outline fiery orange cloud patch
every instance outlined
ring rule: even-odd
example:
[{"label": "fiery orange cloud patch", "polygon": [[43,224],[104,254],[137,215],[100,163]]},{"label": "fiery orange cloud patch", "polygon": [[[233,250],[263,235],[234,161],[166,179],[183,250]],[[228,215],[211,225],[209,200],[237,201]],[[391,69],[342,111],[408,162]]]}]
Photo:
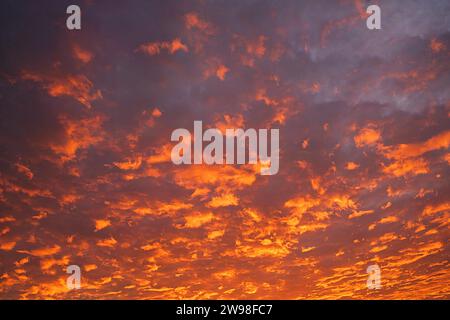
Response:
[{"label": "fiery orange cloud patch", "polygon": [[223,114],[225,115],[220,115],[216,117],[216,120],[214,126],[222,132],[222,134],[225,134],[226,130],[226,129],[233,128],[241,128],[245,127],[245,120],[243,115],[241,114],[236,114],[232,115],[228,114]]},{"label": "fiery orange cloud patch", "polygon": [[61,160],[65,161],[73,159],[76,155],[77,151],[81,149],[85,149],[89,147],[97,144],[103,140],[104,138],[101,127],[104,120],[102,116],[96,116],[91,118],[87,118],[79,120],[75,120],[68,118],[65,116],[60,116],[60,123],[64,126],[65,134],[65,140],[57,144],[53,143],[49,146],[56,154],[60,155]]},{"label": "fiery orange cloud patch", "polygon": [[10,242],[4,242],[0,243],[0,249],[2,250],[9,251],[13,249],[16,245],[16,242],[12,241]]},{"label": "fiery orange cloud patch", "polygon": [[102,247],[113,247],[117,244],[117,240],[112,237],[110,238],[97,241],[97,246]]},{"label": "fiery orange cloud patch", "polygon": [[191,12],[185,15],[185,24],[188,29],[198,29],[207,34],[207,35],[211,35],[215,33],[214,28],[211,24],[204,20],[200,18],[198,14],[194,12]]},{"label": "fiery orange cloud patch", "polygon": [[430,172],[427,162],[423,159],[409,159],[395,162],[383,168],[383,172],[399,177],[408,174],[414,175],[425,174]]},{"label": "fiery orange cloud patch", "polygon": [[18,171],[19,172],[23,174],[29,179],[31,180],[32,179],[34,175],[32,171],[29,168],[22,164],[18,163],[17,162],[16,167]]},{"label": "fiery orange cloud patch", "polygon": [[198,228],[209,222],[213,221],[213,213],[209,212],[205,212],[207,213],[196,213],[189,215],[184,216],[186,223],[182,226],[185,228]]},{"label": "fiery orange cloud patch", "polygon": [[347,217],[350,219],[351,219],[363,216],[365,215],[374,213],[374,210],[359,210],[361,211],[356,211],[352,213]]},{"label": "fiery orange cloud patch", "polygon": [[89,264],[84,266],[84,270],[88,272],[94,270],[98,268],[95,264]]},{"label": "fiery orange cloud patch", "polygon": [[111,221],[102,219],[97,219],[99,220],[95,220],[95,229],[96,231],[101,230],[111,225]]},{"label": "fiery orange cloud patch", "polygon": [[443,211],[449,211],[450,209],[450,202],[448,202],[434,206],[432,205],[426,206],[422,213],[423,216],[433,215],[434,214]]},{"label": "fiery orange cloud patch", "polygon": [[429,46],[434,53],[438,53],[446,49],[445,44],[441,42],[436,39],[433,38],[430,42]]},{"label": "fiery orange cloud patch", "polygon": [[83,63],[89,63],[93,58],[93,54],[89,51],[80,47],[79,45],[74,45],[73,50],[74,57]]},{"label": "fiery orange cloud patch", "polygon": [[138,47],[137,51],[145,53],[151,56],[157,55],[161,53],[161,50],[166,50],[171,54],[173,54],[177,52],[177,51],[181,51],[188,52],[188,47],[184,44],[182,42],[179,38],[176,38],[171,41],[154,42],[150,42],[142,45]]},{"label": "fiery orange cloud patch", "polygon": [[161,116],[162,114],[162,113],[158,108],[154,108],[152,111],[152,116],[157,118]]},{"label": "fiery orange cloud patch", "polygon": [[208,202],[208,206],[214,208],[227,206],[231,206],[238,205],[239,200],[235,195],[231,194],[224,194],[222,195],[213,197],[209,203]]},{"label": "fiery orange cloud patch", "polygon": [[376,129],[371,127],[367,127],[360,130],[358,134],[354,137],[354,141],[357,147],[362,147],[368,145],[373,145],[377,143],[377,142],[381,140],[381,136],[380,132]]},{"label": "fiery orange cloud patch", "polygon": [[222,65],[220,65],[217,70],[216,73],[217,77],[221,80],[225,80],[225,76],[228,72],[229,70],[226,66]]},{"label": "fiery orange cloud patch", "polygon": [[102,99],[102,94],[100,90],[93,90],[93,84],[85,75],[69,75],[61,78],[36,74],[37,73],[24,72],[21,79],[34,81],[43,84],[43,86],[47,91],[49,95],[54,97],[65,96],[69,96],[73,98],[83,105],[88,108],[92,108],[92,102],[99,99]]},{"label": "fiery orange cloud patch", "polygon": [[143,160],[141,156],[139,156],[135,159],[129,159],[123,162],[114,162],[113,164],[117,167],[123,170],[134,170],[139,169],[142,163],[142,159]]},{"label": "fiery orange cloud patch", "polygon": [[255,66],[256,61],[263,58],[265,54],[267,49],[265,44],[267,37],[263,35],[260,35],[254,39],[248,39],[240,35],[233,35],[234,40],[231,45],[231,51],[239,53],[240,61],[244,66],[253,67]]},{"label": "fiery orange cloud patch", "polygon": [[60,259],[59,259],[50,258],[42,259],[40,263],[41,269],[44,273],[52,273],[52,271],[51,269],[55,266],[65,266],[69,264],[69,257],[67,256],[65,256]]},{"label": "fiery orange cloud patch", "polygon": [[260,57],[264,56],[265,52],[266,52],[266,48],[264,44],[267,39],[265,36],[261,35],[255,41],[251,41],[247,42],[246,46],[246,50],[248,54],[255,56],[260,58]]},{"label": "fiery orange cloud patch", "polygon": [[212,76],[216,76],[220,80],[224,81],[227,73],[229,72],[229,68],[224,65],[217,59],[209,59],[206,63],[206,67],[203,72],[205,79],[207,79]]},{"label": "fiery orange cloud patch", "polygon": [[419,143],[405,144],[401,144],[397,146],[386,152],[386,156],[389,158],[398,159],[403,159],[415,157],[418,157],[428,152],[441,149],[447,149],[450,144],[450,131],[445,131],[423,142]]},{"label": "fiery orange cloud patch", "polygon": [[25,253],[29,254],[33,256],[42,257],[56,254],[56,253],[60,252],[61,248],[59,245],[55,245],[51,247],[40,248],[31,250],[20,250],[19,252]]},{"label": "fiery orange cloud patch", "polygon": [[359,166],[357,163],[353,162],[347,162],[346,165],[346,169],[349,170],[354,170],[360,167]]},{"label": "fiery orange cloud patch", "polygon": [[393,223],[399,221],[399,218],[396,216],[388,216],[381,219],[375,223],[371,224],[368,228],[369,230],[373,230],[378,226],[382,224],[386,224]]}]

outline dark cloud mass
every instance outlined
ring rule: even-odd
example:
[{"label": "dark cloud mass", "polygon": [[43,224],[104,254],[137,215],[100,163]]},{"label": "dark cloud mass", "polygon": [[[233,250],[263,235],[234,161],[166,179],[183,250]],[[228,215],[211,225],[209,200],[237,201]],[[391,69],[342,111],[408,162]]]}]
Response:
[{"label": "dark cloud mass", "polygon": [[[0,299],[71,299],[75,298],[140,299],[446,299],[450,297],[449,249],[450,189],[449,178],[450,152],[450,1],[375,1],[382,9],[382,30],[366,29],[366,0],[320,1],[78,1],[82,11],[82,30],[66,30],[66,8],[74,1],[4,1],[0,8]],[[278,175],[262,176],[254,165],[175,166],[170,160],[170,133],[177,128],[193,129],[193,120],[202,120],[205,127],[228,128],[278,128],[280,132],[280,169]],[[66,268],[73,263],[82,269],[82,289],[70,291],[66,286]],[[378,263],[382,273],[382,290],[367,290],[367,266]]]}]

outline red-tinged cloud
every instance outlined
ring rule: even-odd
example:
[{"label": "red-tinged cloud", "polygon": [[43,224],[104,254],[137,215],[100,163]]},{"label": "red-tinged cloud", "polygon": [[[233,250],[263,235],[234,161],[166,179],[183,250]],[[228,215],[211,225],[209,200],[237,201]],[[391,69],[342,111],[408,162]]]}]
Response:
[{"label": "red-tinged cloud", "polygon": [[215,33],[214,28],[210,23],[206,21],[199,17],[199,15],[195,12],[190,12],[185,15],[185,24],[188,30],[189,29],[197,29],[204,33],[208,35],[212,35]]},{"label": "red-tinged cloud", "polygon": [[47,91],[49,95],[54,97],[65,96],[69,96],[75,99],[87,108],[92,108],[92,102],[102,98],[101,91],[93,89],[93,84],[85,75],[69,75],[61,78],[57,77],[43,75],[26,72],[24,72],[21,77],[24,80],[30,80],[42,84],[43,88]]},{"label": "red-tinged cloud", "polygon": [[137,50],[141,52],[145,53],[151,56],[160,54],[162,50],[167,50],[168,53],[173,54],[177,52],[177,51],[181,51],[188,52],[188,47],[184,44],[183,44],[179,38],[176,38],[171,41],[154,42],[150,42],[145,44],[142,44]]},{"label": "red-tinged cloud", "polygon": [[75,44],[73,47],[73,54],[76,59],[85,64],[91,62],[94,56],[91,52],[82,48],[78,45]]}]

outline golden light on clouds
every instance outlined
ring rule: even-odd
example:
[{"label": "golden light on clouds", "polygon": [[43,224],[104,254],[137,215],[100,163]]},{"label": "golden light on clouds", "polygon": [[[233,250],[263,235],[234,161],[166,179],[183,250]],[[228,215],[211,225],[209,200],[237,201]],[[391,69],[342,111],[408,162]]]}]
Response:
[{"label": "golden light on clouds", "polygon": [[[0,32],[5,43],[0,64],[1,135],[0,212],[0,299],[448,299],[450,295],[449,251],[450,98],[448,13],[435,3],[415,2],[403,8],[401,2],[390,2],[390,12],[405,16],[373,32],[365,28],[365,1],[339,1],[322,8],[306,1],[227,4],[223,2],[163,2],[120,5],[95,1],[83,7],[88,18],[76,32],[66,30],[61,18],[43,19],[36,5],[11,4],[15,17],[6,17]],[[171,160],[171,132],[178,128],[192,129],[194,121],[202,121],[205,129],[279,129],[279,173],[269,176],[260,175],[260,169],[270,163],[213,165],[175,165]],[[68,290],[66,268],[70,265],[79,265],[82,278],[80,290]],[[367,288],[367,266],[378,264],[382,277],[381,290]],[[41,7],[51,11],[52,3]]]}]

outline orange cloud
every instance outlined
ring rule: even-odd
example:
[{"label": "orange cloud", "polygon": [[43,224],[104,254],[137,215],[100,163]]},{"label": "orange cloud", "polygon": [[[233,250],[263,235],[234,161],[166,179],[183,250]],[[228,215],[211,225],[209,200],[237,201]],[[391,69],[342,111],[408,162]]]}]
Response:
[{"label": "orange cloud", "polygon": [[92,108],[92,102],[99,99],[102,99],[102,94],[100,90],[93,90],[93,84],[85,75],[69,75],[62,77],[47,76],[29,72],[22,73],[22,80],[29,80],[42,83],[49,95],[53,97],[66,96],[70,96],[88,108]]},{"label": "orange cloud", "polygon": [[447,202],[436,205],[427,205],[422,212],[422,216],[429,216],[439,212],[445,211],[449,211],[450,209],[450,202]]},{"label": "orange cloud", "polygon": [[89,63],[92,59],[93,58],[93,54],[87,50],[83,49],[78,45],[74,45],[73,48],[73,54],[76,59],[83,63]]},{"label": "orange cloud", "polygon": [[238,205],[239,201],[239,200],[235,195],[231,194],[222,194],[224,195],[217,196],[212,198],[211,200],[207,205],[210,207],[215,208],[220,207],[233,206]]},{"label": "orange cloud", "polygon": [[306,197],[299,197],[289,200],[284,203],[284,207],[294,209],[296,213],[302,214],[308,211],[309,209],[319,205],[321,203],[319,199],[315,199],[308,196]]},{"label": "orange cloud", "polygon": [[382,224],[386,224],[395,222],[399,221],[399,218],[396,216],[388,216],[381,219],[377,222],[370,225],[369,225],[368,229],[370,230],[374,230],[376,226]]},{"label": "orange cloud", "polygon": [[16,243],[15,241],[12,241],[8,242],[0,242],[0,250],[10,251],[11,250],[15,247]]},{"label": "orange cloud", "polygon": [[171,41],[155,42],[150,42],[142,45],[138,47],[137,51],[145,53],[151,56],[157,55],[161,53],[161,50],[165,49],[166,50],[171,54],[173,54],[177,52],[177,51],[181,51],[188,52],[188,47],[184,44],[183,44],[179,38],[176,38]]},{"label": "orange cloud", "polygon": [[111,225],[111,221],[110,220],[98,219],[99,220],[95,220],[95,230],[98,231],[103,229]]},{"label": "orange cloud", "polygon": [[387,166],[383,167],[383,172],[393,175],[397,177],[403,176],[407,174],[414,175],[425,174],[430,172],[427,163],[424,159],[419,158],[417,159],[408,159],[395,162]]},{"label": "orange cloud", "polygon": [[432,39],[431,40],[429,46],[434,53],[438,53],[446,49],[445,44],[434,38]]},{"label": "orange cloud", "polygon": [[28,251],[29,250],[19,250],[18,252],[26,253],[34,256],[41,257],[57,254],[61,249],[62,248],[58,245],[53,245],[55,246],[45,248],[41,248]]},{"label": "orange cloud", "polygon": [[347,162],[346,165],[346,169],[349,170],[354,170],[358,168],[359,168],[359,164],[352,162]]},{"label": "orange cloud", "polygon": [[113,162],[114,165],[119,168],[123,170],[134,170],[139,169],[142,163],[142,158],[143,157],[139,156],[133,159],[127,159],[126,161],[120,162]]},{"label": "orange cloud", "polygon": [[397,146],[385,150],[385,156],[391,159],[403,159],[420,156],[428,152],[441,149],[445,149],[449,147],[450,143],[450,131],[445,131],[435,136],[430,138],[424,142],[408,144],[401,144]]},{"label": "orange cloud", "polygon": [[102,247],[114,247],[117,243],[117,241],[112,237],[110,238],[97,241],[97,246]]},{"label": "orange cloud", "polygon": [[242,64],[249,67],[254,67],[256,60],[263,58],[266,52],[266,48],[265,44],[267,37],[263,35],[258,36],[256,39],[247,39],[239,35],[233,35],[234,40],[231,45],[231,52],[239,52],[240,59]]},{"label": "orange cloud", "polygon": [[95,116],[91,118],[87,118],[80,120],[74,120],[62,115],[59,120],[64,127],[66,140],[61,143],[52,143],[50,147],[57,154],[58,154],[63,162],[73,159],[76,155],[77,151],[81,149],[85,149],[89,147],[97,144],[103,140],[104,134],[102,130],[102,126],[104,119],[100,116]]},{"label": "orange cloud", "polygon": [[98,268],[95,264],[88,264],[84,266],[84,270],[87,272],[94,270]]},{"label": "orange cloud", "polygon": [[40,261],[41,269],[44,273],[50,271],[48,270],[52,268],[55,266],[64,266],[68,265],[70,261],[69,256],[64,256],[63,258],[59,259],[49,258],[43,259]]},{"label": "orange cloud", "polygon": [[360,130],[358,134],[354,137],[354,141],[356,146],[359,147],[374,145],[376,143],[381,140],[381,135],[379,131],[379,130],[369,126]]},{"label": "orange cloud", "polygon": [[217,69],[216,74],[219,79],[223,81],[225,79],[225,75],[228,73],[229,69],[225,66],[224,65],[220,65]]},{"label": "orange cloud", "polygon": [[369,214],[371,214],[375,211],[373,210],[362,210],[358,211],[355,211],[347,217],[350,219],[351,219],[363,216]]},{"label": "orange cloud", "polygon": [[29,168],[22,164],[18,163],[15,164],[18,171],[19,172],[23,174],[29,179],[31,180],[32,179],[34,175],[32,171]]},{"label": "orange cloud", "polygon": [[140,215],[160,215],[167,214],[169,215],[178,212],[178,211],[192,208],[193,206],[192,204],[181,202],[183,201],[175,200],[171,202],[162,202],[158,201],[153,204],[149,205],[145,207],[138,207],[132,210],[137,214]]},{"label": "orange cloud", "polygon": [[198,228],[212,221],[214,217],[212,213],[211,212],[208,212],[204,213],[195,213],[184,216],[186,222],[185,223],[183,227],[186,228]]},{"label": "orange cloud", "polygon": [[207,79],[212,76],[216,76],[219,79],[223,81],[224,80],[226,75],[229,71],[229,68],[225,66],[225,65],[221,63],[220,59],[216,58],[206,59],[206,66],[203,72],[203,75],[205,79]]},{"label": "orange cloud", "polygon": [[212,35],[215,33],[214,28],[211,24],[204,20],[199,17],[197,13],[193,12],[191,12],[185,15],[185,25],[187,29],[197,29],[203,32],[208,35]]}]

